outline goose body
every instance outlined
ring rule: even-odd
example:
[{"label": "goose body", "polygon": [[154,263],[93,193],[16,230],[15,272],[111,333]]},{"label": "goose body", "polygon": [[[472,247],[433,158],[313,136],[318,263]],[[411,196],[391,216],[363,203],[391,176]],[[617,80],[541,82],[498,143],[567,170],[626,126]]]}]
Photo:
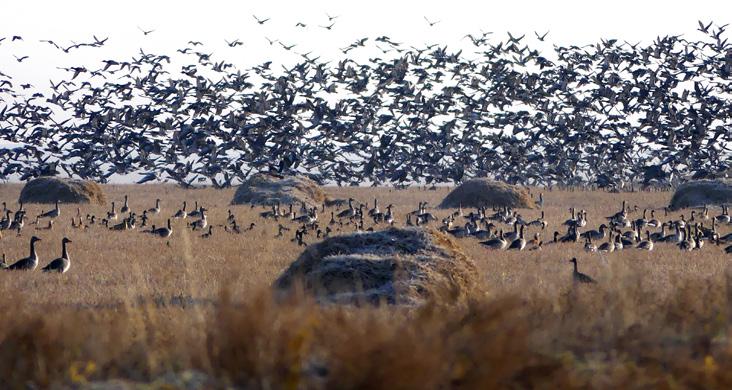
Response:
[{"label": "goose body", "polygon": [[42,269],[44,272],[48,272],[65,273],[70,267],[70,260],[67,249],[67,244],[73,242],[64,236],[62,242],[62,254],[60,258],[55,259]]},{"label": "goose body", "polygon": [[573,258],[569,261],[574,264],[573,265],[573,278],[574,282],[581,283],[593,284],[597,282],[591,277],[578,271],[577,260],[576,258]]},{"label": "goose body", "polygon": [[30,253],[28,257],[21,259],[10,265],[5,268],[11,270],[28,270],[32,271],[38,266],[39,260],[35,247],[36,242],[41,241],[41,239],[35,236],[33,236],[30,241]]}]

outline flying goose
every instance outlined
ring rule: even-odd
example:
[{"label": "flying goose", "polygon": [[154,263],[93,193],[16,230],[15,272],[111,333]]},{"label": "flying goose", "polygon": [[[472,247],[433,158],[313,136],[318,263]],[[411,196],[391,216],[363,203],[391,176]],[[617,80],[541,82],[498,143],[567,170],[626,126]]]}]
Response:
[{"label": "flying goose", "polygon": [[36,242],[41,241],[41,239],[33,235],[30,240],[30,255],[27,257],[19,260],[10,266],[6,266],[6,270],[33,270],[37,267],[39,260],[36,250],[35,246]]},{"label": "flying goose", "polygon": [[577,258],[573,258],[569,261],[574,264],[573,265],[573,278],[574,282],[583,283],[597,283],[594,279],[589,276],[578,271]]},{"label": "flying goose", "polygon": [[42,270],[45,272],[50,272],[65,273],[70,267],[70,260],[67,249],[67,244],[73,242],[69,239],[65,237],[62,240],[62,253],[61,257],[56,259],[52,261],[46,266]]}]

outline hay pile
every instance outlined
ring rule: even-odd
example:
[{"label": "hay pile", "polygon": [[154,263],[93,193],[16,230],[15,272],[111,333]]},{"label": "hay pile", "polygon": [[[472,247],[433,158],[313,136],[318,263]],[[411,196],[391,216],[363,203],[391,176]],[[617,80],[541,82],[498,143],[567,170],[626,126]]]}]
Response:
[{"label": "hay pile", "polygon": [[523,188],[492,180],[485,178],[475,178],[467,181],[457,187],[446,196],[438,207],[443,208],[456,208],[460,206],[467,207],[501,207],[524,208],[534,208],[535,204],[528,191]]},{"label": "hay pile", "polygon": [[278,202],[284,205],[289,204],[299,204],[303,202],[311,206],[315,206],[321,204],[326,198],[324,193],[316,183],[308,178],[288,176],[282,176],[260,173],[253,176],[243,184],[239,186],[231,202],[234,205],[242,204],[271,205]]},{"label": "hay pile", "polygon": [[392,228],[384,231],[360,233],[333,237],[307,248],[301,255],[274,283],[276,291],[285,296],[301,289],[314,295],[319,302],[355,304],[367,303],[374,304],[381,303],[415,305],[431,299],[450,303],[465,302],[470,291],[476,286],[477,272],[475,265],[450,238],[440,232],[418,228],[399,229]]},{"label": "hay pile", "polygon": [[22,190],[20,194],[19,201],[25,203],[54,203],[58,201],[65,203],[95,203],[101,205],[106,204],[106,197],[101,187],[96,183],[88,181],[67,179],[62,179],[51,177],[39,177],[27,183]]},{"label": "hay pile", "polygon": [[711,205],[732,204],[732,180],[728,179],[720,180],[701,180],[688,182],[678,187],[673,196],[670,203],[669,208],[673,210],[690,207],[695,207],[707,205]]}]

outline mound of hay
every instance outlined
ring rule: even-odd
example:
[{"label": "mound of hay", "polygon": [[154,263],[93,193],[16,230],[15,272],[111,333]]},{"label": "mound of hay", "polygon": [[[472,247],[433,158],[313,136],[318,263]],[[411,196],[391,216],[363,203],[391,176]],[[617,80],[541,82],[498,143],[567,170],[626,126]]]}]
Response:
[{"label": "mound of hay", "polygon": [[271,205],[278,202],[282,204],[299,204],[304,201],[307,205],[313,206],[321,204],[326,198],[324,193],[316,183],[308,178],[288,176],[280,176],[269,174],[256,174],[239,186],[231,202],[234,205],[242,204]]},{"label": "mound of hay", "polygon": [[477,272],[474,264],[449,237],[437,231],[418,228],[397,229],[393,228],[383,231],[361,233],[332,237],[307,248],[274,283],[275,290],[286,296],[301,289],[314,295],[319,302],[355,304],[365,303],[376,304],[381,303],[415,305],[430,299],[453,303],[464,302],[470,291],[476,286]]},{"label": "mound of hay", "polygon": [[484,178],[477,178],[466,181],[451,191],[443,200],[439,206],[441,208],[474,207],[501,207],[524,208],[534,208],[535,204],[528,191],[520,187]]},{"label": "mound of hay", "polygon": [[732,180],[728,179],[724,180],[704,180],[692,181],[685,183],[678,187],[673,196],[670,203],[669,208],[673,210],[690,207],[695,207],[707,205],[711,205],[732,204]]},{"label": "mound of hay", "polygon": [[101,187],[96,183],[88,181],[68,179],[62,179],[51,177],[39,177],[27,183],[22,190],[20,194],[19,201],[25,203],[54,203],[57,201],[64,203],[95,203],[101,205],[106,204],[106,197]]}]

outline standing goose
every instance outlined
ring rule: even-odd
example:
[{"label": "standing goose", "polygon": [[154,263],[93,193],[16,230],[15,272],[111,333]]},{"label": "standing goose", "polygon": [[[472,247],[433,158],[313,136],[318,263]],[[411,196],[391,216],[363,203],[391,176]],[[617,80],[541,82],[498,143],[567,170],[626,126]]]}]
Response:
[{"label": "standing goose", "polygon": [[67,244],[73,242],[64,236],[62,243],[62,253],[61,257],[54,260],[42,269],[45,272],[50,272],[63,273],[67,271],[70,267],[70,260],[67,249]]},{"label": "standing goose", "polygon": [[213,234],[213,226],[208,226],[208,232],[201,235],[202,238],[210,238]]},{"label": "standing goose", "polygon": [[55,203],[55,208],[38,216],[38,218],[49,218],[53,219],[58,217],[59,215],[60,217],[60,210],[59,203],[58,199]]},{"label": "standing goose", "polygon": [[130,210],[128,203],[128,197],[126,194],[124,197],[124,202],[123,206],[120,211],[121,213],[125,214],[131,211]]},{"label": "standing goose", "polygon": [[173,217],[173,218],[178,219],[186,219],[188,215],[187,210],[186,212],[187,202],[183,200],[183,204],[181,209],[179,209]]},{"label": "standing goose", "polygon": [[609,253],[613,252],[615,249],[616,245],[612,230],[609,235],[609,240],[598,247],[598,252]]},{"label": "standing goose", "polygon": [[589,276],[578,271],[577,259],[576,258],[572,258],[569,262],[573,263],[573,278],[574,282],[585,283],[597,283],[594,279]]},{"label": "standing goose", "polygon": [[30,254],[28,257],[21,259],[17,261],[13,264],[5,268],[11,270],[33,270],[37,267],[39,260],[35,247],[35,243],[42,240],[34,235],[30,240]]},{"label": "standing goose", "polygon": [[172,234],[172,230],[171,221],[169,218],[167,221],[167,226],[162,228],[154,229],[153,228],[152,233],[157,235],[161,237],[162,238],[167,238],[171,236]]},{"label": "standing goose", "polygon": [[208,225],[207,220],[206,211],[207,210],[202,207],[200,209],[200,215],[201,215],[200,219],[195,221],[190,224],[190,226],[193,230],[202,229],[206,228]]},{"label": "standing goose", "polygon": [[107,219],[110,220],[116,220],[118,219],[118,215],[116,211],[116,208],[115,203],[113,200],[111,203],[112,209],[111,207],[111,211],[107,212]]},{"label": "standing goose", "polygon": [[517,250],[522,251],[526,246],[526,241],[524,238],[524,225],[522,225],[520,229],[519,237],[513,241],[507,249],[508,250]]},{"label": "standing goose", "polygon": [[[200,217],[200,214],[201,212],[197,202],[198,201],[194,201],[194,207],[190,213],[188,213],[188,217],[194,218],[196,217]],[[272,207],[273,211],[271,212],[276,213],[276,209],[274,204]]]},{"label": "standing goose", "polygon": [[654,244],[652,240],[651,241],[650,232],[646,230],[646,240],[640,242],[635,248],[649,251],[653,250],[654,246]]},{"label": "standing goose", "polygon": [[153,214],[159,214],[161,210],[160,203],[160,199],[156,199],[155,206],[155,207],[148,209],[147,212]]},{"label": "standing goose", "polygon": [[488,248],[488,249],[499,250],[503,249],[507,246],[508,242],[503,236],[503,232],[504,231],[500,230],[499,234],[496,238],[489,240],[480,242],[480,244]]}]

